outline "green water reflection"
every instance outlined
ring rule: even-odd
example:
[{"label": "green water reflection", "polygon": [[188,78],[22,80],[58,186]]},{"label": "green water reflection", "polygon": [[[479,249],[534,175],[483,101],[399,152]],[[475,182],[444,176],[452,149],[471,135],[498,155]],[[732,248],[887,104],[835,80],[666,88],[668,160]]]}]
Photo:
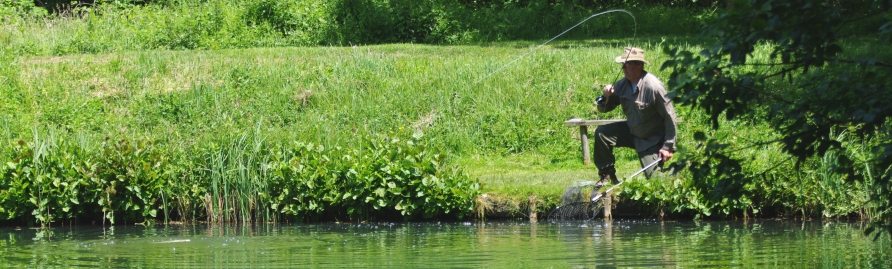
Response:
[{"label": "green water reflection", "polygon": [[892,268],[892,244],[887,236],[875,241],[863,235],[861,223],[837,223],[762,221],[752,223],[724,222],[591,221],[587,222],[543,223],[534,224],[519,222],[473,223],[349,224],[282,225],[247,228],[228,228],[201,226],[117,227],[112,230],[93,227],[65,227],[44,231],[10,228],[0,229],[0,266],[13,267],[218,267],[418,267],[493,267],[506,268],[529,267],[587,268],[592,267],[832,267],[859,268]]}]

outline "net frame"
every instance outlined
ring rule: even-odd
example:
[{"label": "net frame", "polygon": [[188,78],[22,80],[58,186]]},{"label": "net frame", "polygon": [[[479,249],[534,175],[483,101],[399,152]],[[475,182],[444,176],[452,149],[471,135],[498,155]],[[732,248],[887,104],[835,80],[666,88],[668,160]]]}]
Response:
[{"label": "net frame", "polygon": [[[602,199],[608,194],[628,180],[642,173],[648,169],[662,162],[658,159],[632,174],[625,179],[603,191],[600,190],[603,186],[593,181],[586,181],[578,182],[566,190],[562,197],[562,205],[551,210],[548,215],[548,219],[552,221],[583,220],[591,220],[597,217],[604,207]],[[583,196],[584,192],[581,190],[591,188],[589,199],[580,200]]]}]

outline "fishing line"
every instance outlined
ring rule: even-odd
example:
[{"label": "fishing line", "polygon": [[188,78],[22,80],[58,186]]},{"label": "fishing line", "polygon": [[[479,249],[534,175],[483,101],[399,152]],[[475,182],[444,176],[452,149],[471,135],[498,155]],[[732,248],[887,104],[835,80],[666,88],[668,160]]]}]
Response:
[{"label": "fishing line", "polygon": [[632,17],[634,25],[633,32],[633,41],[637,35],[637,20],[635,16],[630,12],[624,9],[613,9],[594,14],[584,19],[543,43],[531,49],[527,52],[517,57],[510,61],[506,64],[500,67],[494,71],[489,73],[480,79],[479,79],[472,84],[472,86],[484,81],[488,79],[492,76],[502,71],[506,68],[511,66],[521,59],[535,52],[540,48],[562,36],[568,32],[588,21],[593,18],[603,15],[617,12],[621,12],[626,14]]}]

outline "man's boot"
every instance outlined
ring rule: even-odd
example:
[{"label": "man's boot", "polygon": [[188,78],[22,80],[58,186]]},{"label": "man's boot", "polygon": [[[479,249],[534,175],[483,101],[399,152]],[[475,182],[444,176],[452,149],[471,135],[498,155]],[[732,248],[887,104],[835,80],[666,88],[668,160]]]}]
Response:
[{"label": "man's boot", "polygon": [[618,183],[618,181],[615,174],[603,174],[605,175],[601,175],[599,180],[596,184],[597,188],[608,184],[608,181],[610,184],[614,184]]}]

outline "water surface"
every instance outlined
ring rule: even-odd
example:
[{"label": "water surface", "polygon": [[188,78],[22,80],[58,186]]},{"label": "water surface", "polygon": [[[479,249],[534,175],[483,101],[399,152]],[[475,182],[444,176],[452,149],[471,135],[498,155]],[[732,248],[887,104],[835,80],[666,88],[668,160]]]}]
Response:
[{"label": "water surface", "polygon": [[892,268],[892,244],[887,236],[875,241],[864,235],[862,225],[857,223],[787,222],[782,221],[730,222],[595,221],[584,222],[542,223],[510,222],[336,224],[279,225],[232,228],[184,225],[157,227],[59,227],[44,231],[34,229],[0,228],[0,265],[8,267],[143,267],[158,268],[181,267],[403,267],[429,268],[433,267],[564,268],[614,267],[805,267]]}]

